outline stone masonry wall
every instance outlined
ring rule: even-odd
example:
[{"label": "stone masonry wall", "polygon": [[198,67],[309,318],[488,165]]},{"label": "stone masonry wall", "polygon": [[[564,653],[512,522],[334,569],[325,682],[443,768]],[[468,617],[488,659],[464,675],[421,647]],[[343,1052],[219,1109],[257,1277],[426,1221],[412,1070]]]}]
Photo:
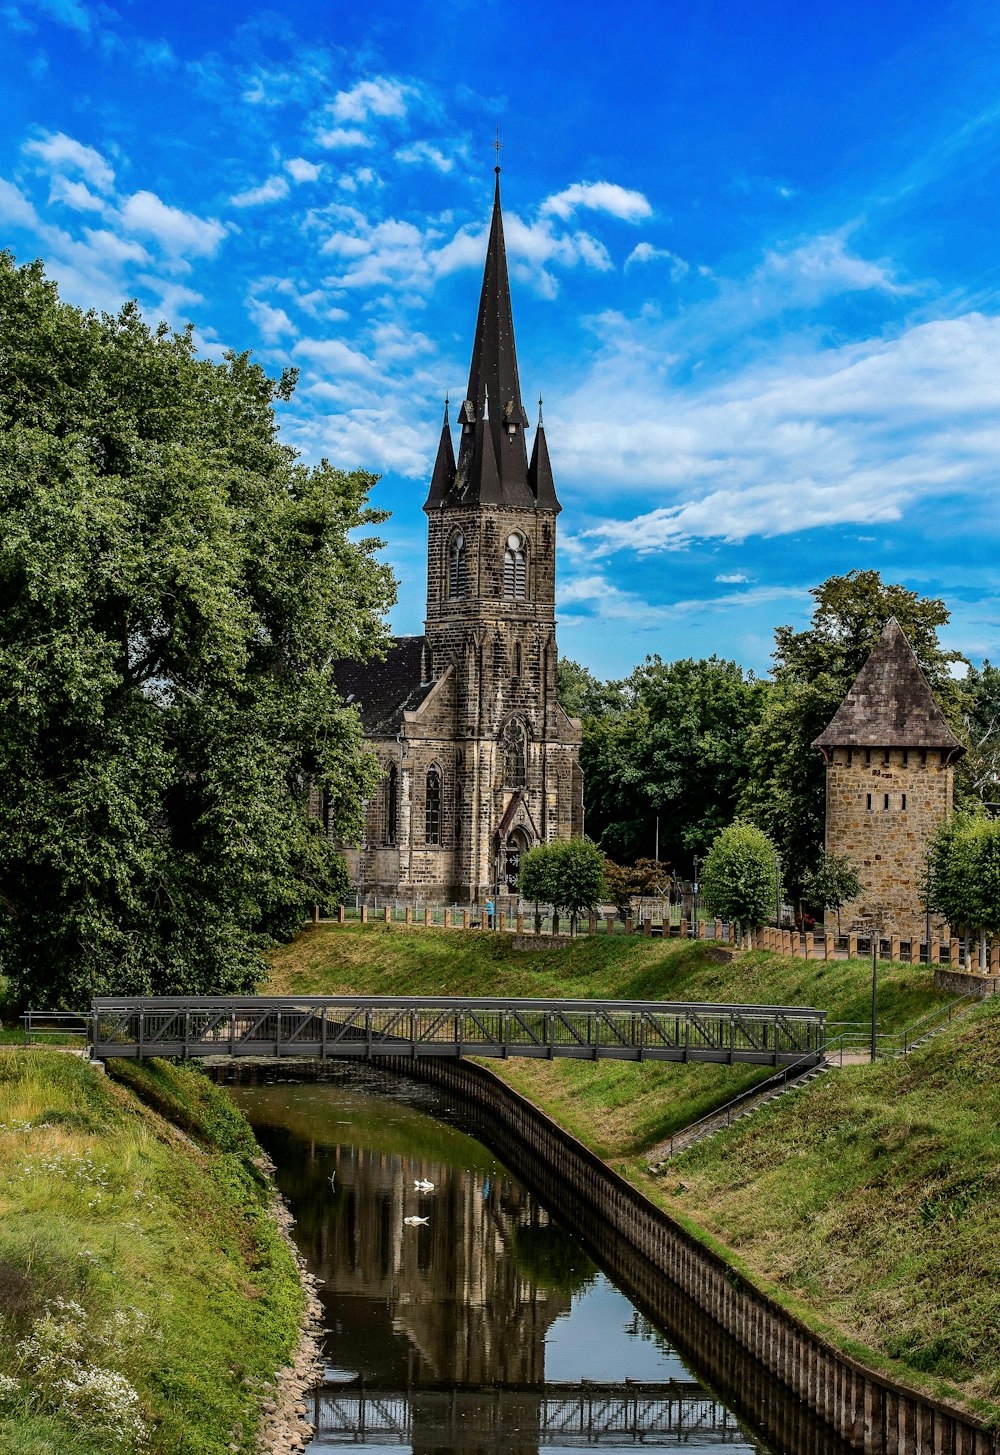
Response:
[{"label": "stone masonry wall", "polygon": [[[938,750],[837,748],[832,750],[827,769],[826,849],[849,858],[856,865],[864,888],[856,901],[843,907],[840,920],[845,927],[855,920],[881,921],[883,931],[904,935],[925,928],[925,914],[920,897],[926,847],[938,826],[952,811],[954,771],[948,753]],[[932,931],[940,933],[942,922],[932,917]]]}]

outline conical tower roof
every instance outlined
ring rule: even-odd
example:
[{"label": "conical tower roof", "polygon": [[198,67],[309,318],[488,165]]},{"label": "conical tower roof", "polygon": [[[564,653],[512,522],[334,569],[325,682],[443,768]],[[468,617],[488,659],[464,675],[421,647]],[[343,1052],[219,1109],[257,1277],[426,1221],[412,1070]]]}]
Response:
[{"label": "conical tower roof", "polygon": [[537,505],[542,508],[551,510],[557,513],[561,510],[556,494],[543,423],[541,403],[539,399],[539,415],[528,472],[528,481]]},{"label": "conical tower roof", "polygon": [[822,749],[837,747],[888,748],[935,748],[963,751],[958,739],[949,726],[908,641],[897,620],[893,617],[886,623],[879,640],[825,731],[814,741],[813,746]]}]

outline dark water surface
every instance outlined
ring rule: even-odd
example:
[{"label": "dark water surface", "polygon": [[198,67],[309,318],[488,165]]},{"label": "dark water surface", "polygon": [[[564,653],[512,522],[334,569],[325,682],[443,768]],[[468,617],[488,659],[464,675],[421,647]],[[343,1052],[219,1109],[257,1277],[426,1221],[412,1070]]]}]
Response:
[{"label": "dark water surface", "polygon": [[595,1265],[582,1245],[482,1144],[460,1129],[461,1113],[441,1091],[373,1069],[348,1065],[317,1080],[292,1081],[286,1068],[241,1070],[229,1086],[276,1166],[276,1179],[294,1214],[296,1240],[319,1284],[325,1315],[325,1382],[311,1397],[318,1428],[310,1450],[514,1451],[604,1449],[640,1446],[797,1455],[805,1447],[766,1442],[695,1377],[664,1336]]}]

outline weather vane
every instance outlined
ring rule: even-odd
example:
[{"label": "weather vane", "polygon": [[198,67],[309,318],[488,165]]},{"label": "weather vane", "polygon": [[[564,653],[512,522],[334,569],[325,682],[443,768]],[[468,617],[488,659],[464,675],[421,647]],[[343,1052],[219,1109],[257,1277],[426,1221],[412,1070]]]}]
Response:
[{"label": "weather vane", "polygon": [[496,153],[496,165],[495,169],[499,174],[500,168],[500,152],[503,148],[504,144],[500,143],[500,132],[498,123],[496,130],[496,138],[493,144],[492,144]]}]

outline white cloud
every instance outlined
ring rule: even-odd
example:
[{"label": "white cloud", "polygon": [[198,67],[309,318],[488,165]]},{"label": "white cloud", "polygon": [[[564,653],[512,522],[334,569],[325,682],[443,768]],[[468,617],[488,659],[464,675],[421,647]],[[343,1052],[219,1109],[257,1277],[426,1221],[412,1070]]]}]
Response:
[{"label": "white cloud", "polygon": [[317,143],[327,149],[369,148],[373,145],[372,139],[364,132],[356,128],[337,128],[320,130],[316,136]]},{"label": "white cloud", "polygon": [[226,227],[216,219],[205,219],[165,203],[154,193],[142,190],[127,199],[121,209],[122,222],[127,232],[154,239],[169,255],[213,256],[226,234]]},{"label": "white cloud", "polygon": [[78,141],[61,132],[45,134],[25,143],[23,149],[26,154],[38,157],[51,171],[70,170],[80,172],[94,187],[103,192],[110,191],[114,183],[114,170],[104,157],[94,148]]},{"label": "white cloud", "polygon": [[[593,553],[627,549],[642,553],[682,547],[697,539],[740,541],[850,523],[863,526],[897,520],[921,499],[965,492],[968,511],[987,510],[981,482],[994,479],[1000,438],[993,416],[1000,387],[1000,318],[975,314],[911,326],[894,339],[878,338],[827,350],[803,343],[764,365],[754,363],[723,385],[672,387],[668,375],[654,373],[652,341],[618,339],[563,407],[563,419],[549,433],[559,469],[604,494],[610,481],[660,502],[631,519],[606,520],[583,534]],[[661,331],[655,346],[670,348]]]},{"label": "white cloud", "polygon": [[286,334],[293,335],[297,333],[296,327],[283,309],[270,305],[261,300],[251,300],[249,304],[249,312],[251,319],[266,339],[272,341]]},{"label": "white cloud", "polygon": [[292,352],[325,371],[360,377],[371,377],[375,370],[371,359],[337,339],[316,340],[307,338],[299,341]]},{"label": "white cloud", "polygon": [[13,184],[0,177],[0,214],[8,225],[37,230],[41,227],[41,222],[33,203]]},{"label": "white cloud", "polygon": [[89,34],[93,26],[93,12],[78,0],[35,0],[40,10],[51,18],[62,24],[83,34]]},{"label": "white cloud", "polygon": [[652,207],[643,193],[608,182],[581,183],[574,184],[547,198],[541,205],[541,211],[551,213],[566,221],[578,207],[606,213],[625,221],[634,222],[652,215]]},{"label": "white cloud", "polygon": [[808,303],[836,293],[875,290],[899,295],[913,290],[894,280],[889,264],[872,262],[849,252],[847,248],[848,228],[833,233],[815,236],[786,251],[774,250],[768,253],[754,276],[757,281],[792,290],[793,301]]},{"label": "white cloud", "polygon": [[235,195],[229,199],[231,204],[239,208],[258,206],[282,199],[288,195],[289,185],[286,179],[279,175],[273,175],[256,187]]},{"label": "white cloud", "polygon": [[427,165],[443,174],[449,173],[455,168],[455,159],[447,155],[436,146],[426,141],[418,141],[395,151],[395,159],[406,164]]},{"label": "white cloud", "polygon": [[743,573],[724,573],[718,574],[714,577],[715,583],[726,584],[748,584],[754,579]]},{"label": "white cloud", "polygon": [[90,190],[85,183],[71,180],[62,175],[56,174],[52,179],[49,197],[49,202],[60,202],[76,211],[104,212],[108,205],[108,201]]},{"label": "white cloud", "polygon": [[311,162],[306,159],[300,157],[286,160],[285,168],[297,184],[315,181],[319,178],[321,171],[320,165]]},{"label": "white cloud", "polygon": [[624,265],[626,269],[633,265],[661,261],[669,262],[671,278],[675,282],[679,282],[690,270],[690,264],[684,259],[667,249],[657,248],[646,240],[636,245],[626,259]]},{"label": "white cloud", "polygon": [[143,246],[134,240],[122,237],[117,233],[105,229],[97,230],[88,227],[83,229],[83,233],[90,247],[110,262],[117,264],[131,262],[145,265],[151,261],[149,254]]},{"label": "white cloud", "polygon": [[377,77],[372,80],[361,81],[349,90],[338,92],[329,109],[335,121],[363,123],[372,116],[400,118],[406,114],[407,98],[412,88],[385,77]]}]

